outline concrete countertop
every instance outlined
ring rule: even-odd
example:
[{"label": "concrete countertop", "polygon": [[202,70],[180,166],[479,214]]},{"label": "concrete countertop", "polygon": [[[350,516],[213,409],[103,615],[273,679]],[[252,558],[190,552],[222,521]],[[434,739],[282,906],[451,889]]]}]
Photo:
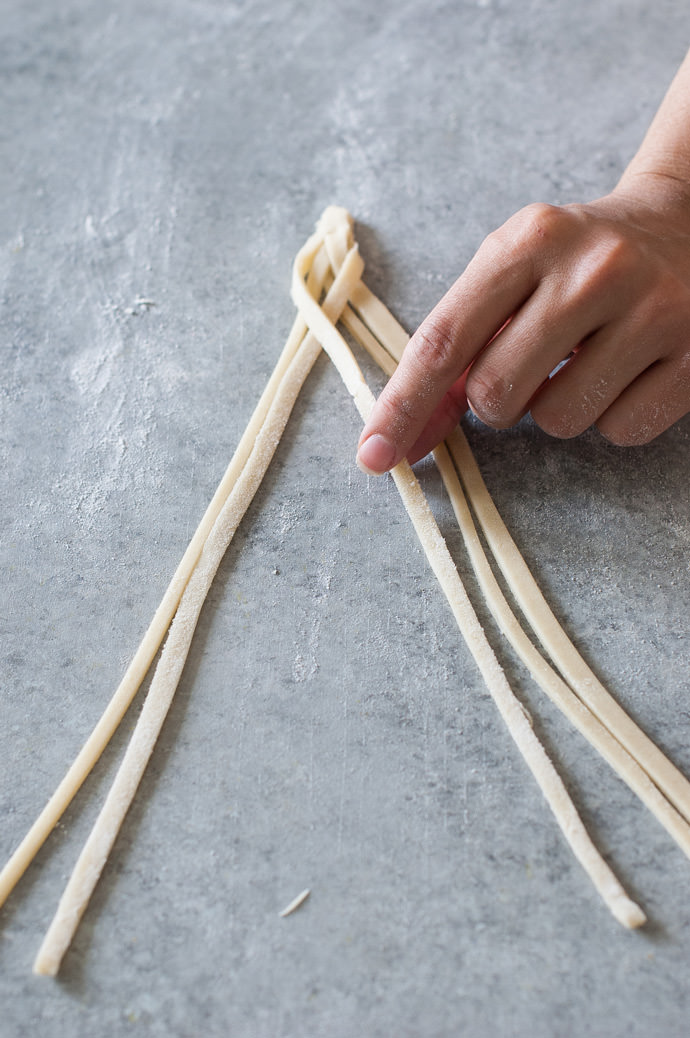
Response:
[{"label": "concrete countertop", "polygon": [[[326,204],[345,204],[355,216],[368,282],[407,327],[414,328],[470,258],[484,235],[529,201],[566,202],[595,197],[609,190],[636,148],[690,40],[690,14],[684,0],[597,2],[334,3],[90,0],[2,4],[0,174],[0,436],[1,564],[0,855],[6,860],[75,756],[125,669],[247,422],[292,323],[291,261]],[[270,471],[220,568],[160,743],[58,981],[32,976],[31,962],[126,745],[133,714],[0,914],[0,1033],[4,1036],[240,1036],[248,1038],[444,1038],[686,1035],[689,1004],[690,864],[656,821],[538,691],[486,620],[508,673],[601,849],[650,917],[644,930],[627,933],[610,917],[567,847],[483,687],[389,479],[366,479],[353,464],[359,421],[330,364],[322,357],[310,378]],[[568,443],[549,439],[528,421],[500,435],[468,422],[467,432],[495,501],[566,629],[613,693],[686,774],[690,774],[688,652],[690,502],[687,418],[645,449],[616,450],[592,432]],[[418,469],[471,592],[475,588],[432,467]],[[312,897],[288,920],[278,913],[305,886]]]}]

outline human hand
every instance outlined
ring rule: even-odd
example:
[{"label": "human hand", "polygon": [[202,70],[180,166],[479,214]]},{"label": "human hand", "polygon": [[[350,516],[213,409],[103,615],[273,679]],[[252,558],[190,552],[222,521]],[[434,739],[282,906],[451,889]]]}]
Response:
[{"label": "human hand", "polygon": [[382,393],[360,439],[358,461],[368,472],[384,472],[406,456],[411,463],[422,457],[450,432],[469,405],[481,420],[495,428],[509,428],[529,410],[538,426],[556,437],[575,437],[594,423],[608,440],[619,445],[643,444],[654,438],[690,410],[690,193],[687,187],[666,175],[640,174],[606,197],[589,204],[559,207],[536,204],[522,210],[486,239],[468,267],[412,337],[397,370]]}]

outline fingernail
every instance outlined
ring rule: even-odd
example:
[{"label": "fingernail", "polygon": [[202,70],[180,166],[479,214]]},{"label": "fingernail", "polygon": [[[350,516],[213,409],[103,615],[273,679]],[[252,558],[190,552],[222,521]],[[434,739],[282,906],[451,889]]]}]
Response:
[{"label": "fingernail", "polygon": [[357,465],[365,473],[371,475],[380,475],[392,468],[396,455],[395,447],[381,434],[373,434],[360,445],[357,456]]}]

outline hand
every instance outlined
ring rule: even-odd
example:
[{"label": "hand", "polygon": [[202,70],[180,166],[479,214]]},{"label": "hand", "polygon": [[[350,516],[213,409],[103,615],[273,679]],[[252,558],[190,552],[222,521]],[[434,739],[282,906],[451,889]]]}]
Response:
[{"label": "hand", "polygon": [[384,472],[406,456],[413,464],[448,434],[469,405],[480,419],[496,429],[510,427],[529,410],[536,423],[550,435],[572,438],[595,423],[603,435],[616,445],[646,444],[690,410],[690,190],[672,177],[646,173],[628,177],[614,193],[589,204],[558,207],[536,204],[521,211],[485,240],[469,266],[412,337],[398,369],[381,395],[360,439],[358,461],[368,472]]}]

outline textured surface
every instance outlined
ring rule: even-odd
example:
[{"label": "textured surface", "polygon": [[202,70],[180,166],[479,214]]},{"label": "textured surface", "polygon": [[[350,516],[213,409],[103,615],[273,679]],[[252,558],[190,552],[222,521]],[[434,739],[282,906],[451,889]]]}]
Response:
[{"label": "textured surface", "polygon": [[[0,854],[8,856],[56,784],[115,687],[234,448],[292,322],[289,265],[326,203],[345,204],[356,217],[369,283],[409,328],[419,322],[489,230],[529,200],[574,201],[606,192],[632,154],[690,38],[685,0],[482,2],[245,2],[4,2],[0,48],[0,285],[0,436],[1,566]],[[258,1038],[647,1036],[687,1034],[690,866],[658,825],[539,695],[508,653],[505,663],[597,839],[652,920],[644,932],[626,933],[610,918],[568,851],[496,715],[416,544],[390,480],[367,480],[353,465],[358,420],[327,361],[318,362],[264,485],[220,569],[162,740],[58,982],[32,977],[32,958],[122,752],[130,720],[0,916],[1,1034],[197,1036]],[[497,503],[560,617],[613,692],[688,774],[689,421],[645,449],[620,452],[591,434],[559,444],[526,423],[501,435],[470,425],[468,432]],[[433,473],[420,467],[462,569],[462,556]],[[287,920],[278,912],[307,885],[311,899]]]}]

